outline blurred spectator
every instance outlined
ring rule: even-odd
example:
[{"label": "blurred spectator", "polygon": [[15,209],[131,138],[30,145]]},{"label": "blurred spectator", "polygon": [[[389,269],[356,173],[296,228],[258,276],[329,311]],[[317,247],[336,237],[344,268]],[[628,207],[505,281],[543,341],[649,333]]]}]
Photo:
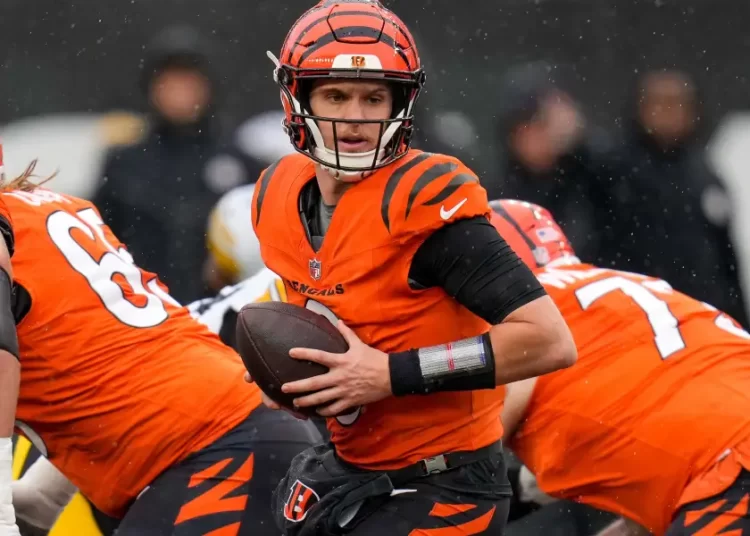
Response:
[{"label": "blurred spectator", "polygon": [[176,299],[183,303],[199,298],[206,294],[202,279],[202,268],[206,255],[204,233],[209,211],[223,193],[247,180],[243,167],[227,155],[233,150],[219,144],[214,117],[216,102],[216,77],[211,68],[209,45],[191,27],[170,27],[155,38],[148,48],[141,79],[141,88],[149,103],[150,117],[148,133],[141,143],[115,151],[108,158],[102,183],[93,200],[102,212],[105,220],[126,244],[139,265],[160,275]]},{"label": "blurred spectator", "polygon": [[613,172],[610,160],[614,146],[606,133],[589,125],[575,100],[551,80],[552,67],[543,63],[532,63],[513,68],[504,75],[499,96],[502,107],[499,113],[500,149],[503,161],[501,183],[485,185],[491,198],[505,197],[522,199],[545,206],[554,214],[583,258],[596,260],[601,230],[607,226],[609,207],[608,183]]},{"label": "blurred spectator", "polygon": [[84,112],[48,114],[24,118],[4,126],[0,130],[0,136],[9,158],[6,162],[6,174],[12,177],[20,175],[31,160],[38,159],[38,164],[35,171],[38,176],[49,176],[55,173],[55,179],[44,185],[55,191],[89,199],[98,187],[107,153],[115,148],[137,143],[141,138],[144,128],[144,121],[140,115],[124,111],[113,110],[105,113]]},{"label": "blurred spectator", "polygon": [[412,145],[414,148],[428,152],[448,154],[455,156],[477,172],[486,171],[478,168],[474,165],[481,156],[482,148],[478,142],[479,136],[477,126],[468,114],[458,109],[449,109],[429,108],[418,103],[416,113],[419,120],[415,126]]},{"label": "blurred spectator", "polygon": [[728,231],[732,213],[732,204],[722,182],[709,168],[704,148],[696,142],[700,120],[700,105],[695,85],[688,75],[677,70],[650,71],[638,79],[632,111],[632,120],[621,155],[623,177],[615,183],[612,199],[614,206],[609,250],[600,253],[617,268],[656,276],[664,279],[677,289],[705,301],[726,312],[747,327],[746,311],[738,276],[737,263]]}]

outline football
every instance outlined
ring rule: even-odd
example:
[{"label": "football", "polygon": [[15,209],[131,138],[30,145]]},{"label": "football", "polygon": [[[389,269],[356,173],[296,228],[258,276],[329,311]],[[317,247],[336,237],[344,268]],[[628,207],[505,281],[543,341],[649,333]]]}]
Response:
[{"label": "football", "polygon": [[288,355],[291,348],[312,348],[334,353],[345,353],[348,349],[348,344],[335,326],[325,317],[315,312],[292,304],[281,302],[263,302],[244,305],[238,316],[236,330],[236,342],[239,353],[250,375],[261,390],[270,398],[279,404],[294,411],[310,416],[316,416],[315,408],[295,408],[292,401],[303,394],[286,394],[281,391],[281,386],[286,383],[326,373],[329,368],[313,362],[294,359]]}]

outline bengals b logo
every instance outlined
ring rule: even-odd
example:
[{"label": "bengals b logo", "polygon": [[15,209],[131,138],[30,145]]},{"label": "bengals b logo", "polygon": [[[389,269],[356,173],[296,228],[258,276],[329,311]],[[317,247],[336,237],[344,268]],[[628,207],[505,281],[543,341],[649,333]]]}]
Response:
[{"label": "bengals b logo", "polygon": [[297,479],[291,488],[290,494],[284,506],[284,517],[288,520],[296,523],[304,520],[308,512],[320,499],[318,495],[315,491],[298,480]]}]

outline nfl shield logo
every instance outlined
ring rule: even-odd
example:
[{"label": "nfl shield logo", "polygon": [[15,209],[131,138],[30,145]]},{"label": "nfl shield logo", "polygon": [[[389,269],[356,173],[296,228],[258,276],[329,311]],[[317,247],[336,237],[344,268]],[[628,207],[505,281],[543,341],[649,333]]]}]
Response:
[{"label": "nfl shield logo", "polygon": [[309,273],[312,279],[318,281],[321,277],[321,262],[316,259],[311,259],[309,262]]}]

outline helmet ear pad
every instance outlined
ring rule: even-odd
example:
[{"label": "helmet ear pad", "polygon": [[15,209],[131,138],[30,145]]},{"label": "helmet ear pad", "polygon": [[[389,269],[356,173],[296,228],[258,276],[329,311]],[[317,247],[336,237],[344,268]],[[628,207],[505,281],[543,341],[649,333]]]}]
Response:
[{"label": "helmet ear pad", "polygon": [[[299,113],[315,114],[311,109],[310,98],[315,81],[308,79],[302,80],[297,80],[295,84],[296,94],[300,108]],[[296,117],[298,126],[297,133],[298,142],[301,147],[308,150],[312,150],[308,143],[313,140],[313,136],[306,121],[303,117]]]},{"label": "helmet ear pad", "polygon": [[[309,130],[302,115],[305,109],[309,109],[309,92],[301,91],[298,89],[300,85],[311,84],[310,80],[294,80],[283,67],[279,67],[275,72],[275,76],[281,89],[280,96],[285,117],[283,121],[283,127],[295,149],[300,152],[305,152],[309,150],[308,141],[311,137]],[[307,105],[300,103],[297,96],[301,93],[307,96]]]}]

